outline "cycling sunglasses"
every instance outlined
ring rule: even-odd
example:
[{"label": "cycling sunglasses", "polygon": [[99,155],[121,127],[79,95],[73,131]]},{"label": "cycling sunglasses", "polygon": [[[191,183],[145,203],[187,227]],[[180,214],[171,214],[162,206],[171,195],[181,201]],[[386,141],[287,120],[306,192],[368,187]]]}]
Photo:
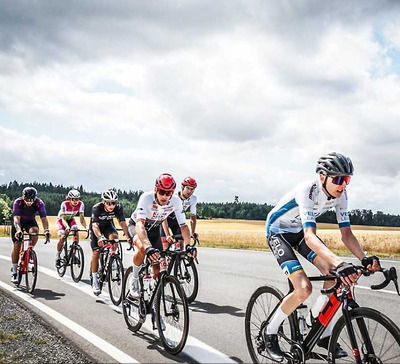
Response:
[{"label": "cycling sunglasses", "polygon": [[105,204],[109,206],[113,206],[116,205],[117,202],[115,201],[105,201]]},{"label": "cycling sunglasses", "polygon": [[157,192],[158,193],[161,195],[170,196],[172,196],[174,192],[175,191],[168,191],[160,189],[158,189]]},{"label": "cycling sunglasses", "polygon": [[24,197],[24,201],[30,203],[31,203],[35,202],[36,198],[31,199],[25,198]]},{"label": "cycling sunglasses", "polygon": [[342,185],[344,181],[345,183],[346,181],[346,185],[350,184],[351,176],[331,176],[332,180],[332,183],[336,185]]},{"label": "cycling sunglasses", "polygon": [[81,199],[78,198],[73,198],[70,200],[77,202]]}]

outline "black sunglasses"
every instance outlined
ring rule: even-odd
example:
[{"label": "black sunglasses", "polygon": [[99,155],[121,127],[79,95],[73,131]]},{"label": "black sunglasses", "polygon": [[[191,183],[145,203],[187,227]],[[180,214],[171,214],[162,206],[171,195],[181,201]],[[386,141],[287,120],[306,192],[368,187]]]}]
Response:
[{"label": "black sunglasses", "polygon": [[109,206],[113,206],[116,205],[117,202],[115,201],[105,201],[105,204]]}]

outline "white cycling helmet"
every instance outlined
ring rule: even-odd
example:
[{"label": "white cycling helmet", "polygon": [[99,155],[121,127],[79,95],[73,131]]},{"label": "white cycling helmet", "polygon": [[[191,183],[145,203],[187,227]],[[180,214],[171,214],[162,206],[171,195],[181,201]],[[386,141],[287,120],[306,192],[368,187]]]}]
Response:
[{"label": "white cycling helmet", "polygon": [[80,192],[78,190],[74,189],[73,189],[68,192],[67,197],[68,198],[72,199],[73,198],[80,198]]},{"label": "white cycling helmet", "polygon": [[114,189],[107,189],[102,193],[101,198],[106,201],[111,200],[115,201],[118,200],[118,196]]}]

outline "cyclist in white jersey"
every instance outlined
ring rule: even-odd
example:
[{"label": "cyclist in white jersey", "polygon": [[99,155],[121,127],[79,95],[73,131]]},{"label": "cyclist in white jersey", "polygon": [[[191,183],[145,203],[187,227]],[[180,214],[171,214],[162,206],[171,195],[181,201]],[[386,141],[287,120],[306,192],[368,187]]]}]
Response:
[{"label": "cyclist in white jersey", "polygon": [[[195,253],[195,248],[190,248],[190,232],[186,222],[181,200],[173,194],[176,186],[176,182],[170,174],[164,173],[156,179],[154,191],[145,192],[140,196],[137,207],[131,216],[128,227],[130,235],[133,239],[136,247],[137,248],[133,258],[133,271],[132,288],[129,294],[134,298],[140,297],[138,280],[140,268],[144,261],[145,257],[152,263],[157,261],[159,257],[159,253],[162,249],[161,236],[161,224],[173,211],[181,228],[183,238],[186,246],[189,253]],[[158,266],[153,266],[155,273],[158,273]]]},{"label": "cyclist in white jersey", "polygon": [[[196,230],[197,216],[197,196],[194,195],[194,192],[197,186],[197,183],[195,179],[191,177],[186,177],[181,184],[181,191],[178,192],[177,196],[181,199],[184,212],[186,212],[189,208],[190,214],[191,234],[194,239],[198,239],[198,235],[195,230]],[[162,235],[166,237],[169,242],[172,239],[171,235],[180,235],[181,231],[179,225],[177,221],[174,212],[168,216],[168,217],[163,223],[163,230]],[[181,241],[181,249],[183,249],[183,241]]]},{"label": "cyclist in white jersey", "polygon": [[[57,217],[57,228],[60,239],[57,245],[56,262],[56,268],[60,268],[61,259],[60,256],[65,238],[69,234],[70,230],[77,230],[78,226],[76,222],[75,217],[79,215],[80,221],[85,230],[87,226],[84,216],[84,203],[80,199],[80,191],[73,189],[68,192],[66,197],[66,201],[61,202],[60,210]],[[79,235],[77,234],[74,239],[79,243]]]},{"label": "cyclist in white jersey", "polygon": [[[330,251],[316,234],[316,218],[331,208],[335,208],[342,239],[347,248],[357,257],[366,268],[375,271],[380,269],[379,258],[374,256],[366,257],[358,241],[352,232],[347,207],[347,194],[346,189],[353,174],[353,166],[350,159],[338,153],[329,153],[318,160],[316,171],[320,176],[316,181],[306,182],[300,184],[285,195],[268,215],[266,223],[267,240],[272,252],[286,275],[293,285],[294,291],[283,299],[281,304],[267,324],[264,332],[265,348],[272,359],[279,362],[284,358],[279,346],[277,333],[282,322],[303,302],[309,297],[312,291],[312,286],[294,252],[293,248],[319,269],[322,274],[329,274],[330,269],[335,269],[339,273],[344,284],[355,284],[359,274],[351,263],[347,263]],[[329,342],[331,329],[329,324],[317,345],[327,349]],[[344,357],[348,354],[337,344],[335,357]],[[326,281],[326,287],[333,283]]]}]

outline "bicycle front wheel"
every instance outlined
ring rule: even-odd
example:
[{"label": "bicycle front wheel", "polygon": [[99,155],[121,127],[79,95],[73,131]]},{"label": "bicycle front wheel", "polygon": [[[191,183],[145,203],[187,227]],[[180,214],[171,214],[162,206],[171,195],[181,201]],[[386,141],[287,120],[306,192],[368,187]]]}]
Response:
[{"label": "bicycle front wheel", "polygon": [[156,321],[160,338],[165,349],[171,354],[175,355],[181,352],[185,345],[188,336],[189,326],[189,312],[187,300],[185,293],[178,280],[174,276],[168,275],[164,277],[163,287],[161,284],[157,291],[155,307],[156,311]]},{"label": "bicycle front wheel", "polygon": [[[247,306],[245,318],[245,332],[247,347],[253,363],[275,363],[275,361],[269,358],[265,350],[264,339],[263,333],[268,323],[271,319],[283,298],[283,294],[277,288],[269,286],[261,286],[253,293]],[[281,324],[278,333],[278,338],[280,347],[283,352],[290,352],[291,345],[288,340],[293,340],[295,337],[295,324],[292,314]]]},{"label": "bicycle front wheel", "polygon": [[71,247],[71,276],[74,281],[75,282],[79,282],[82,277],[84,269],[84,255],[82,247],[78,245]]},{"label": "bicycle front wheel", "polygon": [[187,297],[188,303],[192,303],[195,299],[198,293],[199,281],[197,269],[195,263],[193,259],[185,255],[177,258],[174,268],[174,275],[179,281],[181,283]]},{"label": "bicycle front wheel", "polygon": [[[349,312],[356,339],[361,362],[364,363],[400,363],[400,330],[393,321],[383,314],[373,309],[364,307],[354,309]],[[342,316],[335,325],[331,338],[329,348],[330,355],[332,359],[331,363],[356,363],[357,361],[350,343],[350,340],[346,326],[344,317]],[[347,353],[348,357],[335,358],[333,354],[335,350],[338,343]]]},{"label": "bicycle front wheel", "polygon": [[123,279],[124,271],[121,259],[118,255],[114,255],[110,258],[108,267],[109,271],[108,280],[108,289],[110,297],[113,303],[117,306],[121,303],[122,297]]},{"label": "bicycle front wheel", "polygon": [[122,262],[123,258],[123,251],[122,244],[119,240],[118,242],[118,246],[116,250],[116,255],[117,253],[120,257]]},{"label": "bicycle front wheel", "polygon": [[33,293],[36,284],[37,278],[37,257],[35,252],[32,248],[27,251],[27,257],[25,263],[27,264],[26,275],[26,288],[29,293]]},{"label": "bicycle front wheel", "polygon": [[68,261],[68,257],[67,242],[65,241],[63,245],[62,249],[60,253],[60,267],[58,268],[56,268],[59,276],[62,277],[64,276],[67,268]]},{"label": "bicycle front wheel", "polygon": [[133,274],[133,269],[131,265],[124,274],[122,291],[123,295],[122,302],[122,309],[124,318],[128,329],[134,332],[138,331],[141,327],[145,317],[145,310],[143,314],[141,318],[140,311],[140,307],[145,308],[141,306],[141,300],[136,300],[134,301],[128,298],[131,287],[131,281]]}]

